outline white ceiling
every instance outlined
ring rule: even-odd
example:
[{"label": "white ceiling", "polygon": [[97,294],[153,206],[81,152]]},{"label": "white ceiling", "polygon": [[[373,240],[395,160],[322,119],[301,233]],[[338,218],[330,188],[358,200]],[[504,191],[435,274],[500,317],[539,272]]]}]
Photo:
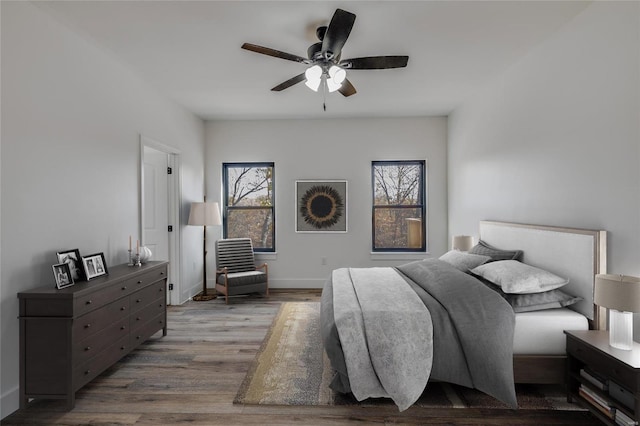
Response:
[{"label": "white ceiling", "polygon": [[[477,89],[495,79],[543,40],[550,36],[590,4],[581,1],[225,1],[48,1],[35,3],[73,30],[119,59],[167,96],[204,119],[317,118],[446,115]],[[343,58],[383,55],[409,55],[407,68],[388,70],[352,70],[347,75],[359,93],[346,99],[338,93],[327,94],[327,112],[322,111],[323,94],[312,92],[302,82],[281,92],[271,92],[270,88],[304,71],[304,65],[240,49],[244,41],[306,57],[307,47],[316,41],[310,35],[318,24],[327,23],[338,7],[357,14],[356,22],[342,53]]]}]

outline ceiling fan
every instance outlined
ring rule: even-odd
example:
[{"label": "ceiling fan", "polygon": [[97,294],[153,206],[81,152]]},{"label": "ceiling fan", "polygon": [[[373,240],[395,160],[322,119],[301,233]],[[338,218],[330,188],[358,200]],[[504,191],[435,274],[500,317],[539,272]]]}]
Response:
[{"label": "ceiling fan", "polygon": [[271,91],[281,91],[303,81],[310,89],[317,91],[321,84],[330,92],[338,91],[346,97],[356,94],[356,89],[346,77],[346,70],[388,69],[406,67],[408,60],[408,56],[377,56],[346,59],[341,59],[342,48],[346,42],[354,24],[357,15],[337,8],[328,26],[317,27],[316,34],[320,41],[311,45],[307,51],[308,58],[249,43],[243,43],[242,48],[247,50],[274,57],[301,63],[309,66],[306,71],[272,88]]}]

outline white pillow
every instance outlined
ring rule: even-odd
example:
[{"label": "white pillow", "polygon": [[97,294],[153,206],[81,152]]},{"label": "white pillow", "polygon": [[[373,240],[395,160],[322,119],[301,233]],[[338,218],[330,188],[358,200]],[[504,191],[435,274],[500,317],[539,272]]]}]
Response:
[{"label": "white pillow", "polygon": [[451,250],[440,257],[439,260],[441,260],[448,263],[454,267],[464,272],[467,272],[472,269],[487,262],[492,257],[483,255],[471,254],[466,252],[462,252],[457,250]]},{"label": "white pillow", "polygon": [[515,260],[504,260],[489,263],[479,266],[470,271],[470,272],[487,280],[501,287],[503,292],[509,294],[515,294],[538,293],[555,289],[566,285],[570,279],[563,278],[545,270],[528,265]]}]

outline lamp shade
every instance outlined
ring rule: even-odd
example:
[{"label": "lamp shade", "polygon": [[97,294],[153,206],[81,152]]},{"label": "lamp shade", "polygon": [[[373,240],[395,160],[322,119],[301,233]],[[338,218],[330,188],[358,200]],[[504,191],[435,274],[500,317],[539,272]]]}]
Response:
[{"label": "lamp shade", "polygon": [[192,202],[188,223],[190,225],[206,226],[215,225],[222,225],[219,206],[217,202]]},{"label": "lamp shade", "polygon": [[473,237],[465,235],[459,235],[457,236],[453,236],[452,241],[452,249],[462,251],[469,251],[473,246]]},{"label": "lamp shade", "polygon": [[619,311],[630,312],[640,312],[640,278],[621,275],[599,274],[595,276],[594,303],[598,305]]}]

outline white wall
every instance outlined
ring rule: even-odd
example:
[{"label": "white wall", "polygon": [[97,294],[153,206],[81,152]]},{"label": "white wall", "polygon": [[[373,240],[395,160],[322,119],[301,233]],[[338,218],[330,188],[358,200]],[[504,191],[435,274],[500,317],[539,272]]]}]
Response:
[{"label": "white wall", "polygon": [[[206,122],[206,138],[207,196],[209,200],[221,200],[221,171],[223,162],[254,161],[275,161],[276,233],[277,256],[268,256],[271,287],[320,288],[332,269],[345,266],[359,267],[395,264],[426,255],[371,256],[371,160],[426,159],[428,170],[428,247],[431,255],[441,255],[447,248],[446,141],[446,117],[428,118],[376,119],[343,119],[244,121],[218,121]],[[348,234],[317,234],[295,233],[294,182],[305,179],[344,179],[348,181]],[[211,242],[220,237],[220,227],[209,237]],[[323,257],[327,259],[327,265],[320,265]],[[213,268],[213,255],[208,267]]]},{"label": "white wall", "polygon": [[[139,212],[139,135],[144,135],[179,149],[182,154],[183,176],[183,224],[187,222],[189,201],[202,200],[204,176],[204,125],[201,120],[165,99],[112,57],[50,18],[37,7],[27,2],[2,2],[1,27],[2,92],[1,225],[1,280],[0,284],[2,360],[1,373],[2,418],[18,408],[18,292],[44,285],[54,285],[51,267],[56,261],[56,250],[78,248],[83,253],[104,252],[109,266],[125,262],[128,236],[138,234]],[[184,226],[183,231],[183,259],[201,259],[201,230]],[[201,265],[185,269],[184,280],[189,286],[197,285]]]},{"label": "white wall", "polygon": [[466,233],[477,235],[477,220],[488,219],[609,230],[608,272],[640,276],[640,134],[640,2],[595,2],[552,37],[540,45],[467,104],[456,110],[449,120],[449,229],[451,234]]}]

